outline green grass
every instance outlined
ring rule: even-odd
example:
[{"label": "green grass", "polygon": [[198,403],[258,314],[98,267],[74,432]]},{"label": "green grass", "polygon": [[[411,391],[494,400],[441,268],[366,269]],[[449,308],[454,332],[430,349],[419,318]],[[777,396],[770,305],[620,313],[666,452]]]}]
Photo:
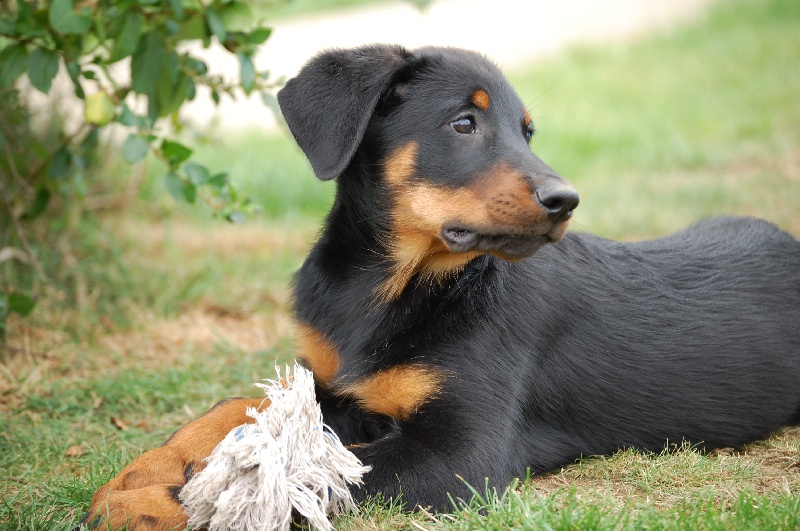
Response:
[{"label": "green grass", "polygon": [[723,213],[745,213],[766,216],[788,229],[800,230],[797,211],[800,188],[797,147],[800,140],[800,100],[797,96],[800,85],[800,32],[796,31],[800,6],[792,1],[756,2],[724,2],[705,22],[633,45],[608,46],[601,52],[591,48],[579,49],[511,78],[530,107],[538,132],[532,148],[555,169],[572,180],[584,198],[575,220],[586,230],[615,237],[644,237],[673,230],[698,218]]},{"label": "green grass", "polygon": [[[210,165],[226,168],[244,192],[262,207],[265,216],[272,219],[295,220],[310,217],[317,217],[328,210],[331,204],[334,190],[334,182],[321,182],[314,178],[308,161],[288,133],[284,135],[268,134],[256,131],[219,143],[210,141],[204,150],[198,154],[199,158]],[[280,153],[280,157],[265,157],[265,154]]]},{"label": "green grass", "polygon": [[[300,265],[332,196],[332,184],[317,182],[298,149],[288,138],[251,132],[198,142],[197,153],[213,170],[229,169],[234,180],[264,208],[264,215],[241,226],[224,225],[174,206],[157,179],[147,180],[137,198],[112,211],[93,213],[80,223],[43,219],[36,229],[51,282],[30,318],[10,320],[9,348],[0,350],[0,529],[69,529],[85,510],[92,492],[141,451],[160,444],[173,430],[225,397],[254,393],[251,383],[272,375],[274,359],[290,359],[293,345],[288,298],[290,274]],[[800,236],[800,31],[800,4],[792,0],[731,1],[720,4],[703,21],[633,43],[577,48],[510,76],[533,113],[538,132],[533,144],[535,152],[574,183],[583,196],[574,228],[630,240],[662,234],[718,212],[761,215]],[[501,495],[486,494],[447,515],[410,514],[375,502],[335,521],[339,529],[797,529],[800,523],[800,428],[793,428],[740,450],[704,455],[685,447],[656,456],[627,451],[608,457],[592,457],[548,475],[532,479]]]}]

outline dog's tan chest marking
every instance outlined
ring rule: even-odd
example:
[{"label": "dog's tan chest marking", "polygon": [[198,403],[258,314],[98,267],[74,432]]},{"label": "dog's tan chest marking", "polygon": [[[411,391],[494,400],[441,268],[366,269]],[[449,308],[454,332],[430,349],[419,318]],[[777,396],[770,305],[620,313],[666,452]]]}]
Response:
[{"label": "dog's tan chest marking", "polygon": [[315,328],[303,323],[298,323],[296,340],[298,356],[304,363],[308,369],[312,371],[316,382],[323,387],[328,387],[338,371],[341,361],[338,349]]},{"label": "dog's tan chest marking", "polygon": [[371,412],[389,416],[398,420],[407,420],[427,402],[437,396],[444,378],[437,370],[421,365],[408,365],[393,367],[362,379],[341,389],[338,394],[350,396],[356,399],[363,408]]},{"label": "dog's tan chest marking", "polygon": [[401,420],[408,419],[425,403],[438,393],[440,384],[443,378],[434,370],[418,364],[390,368],[343,386],[335,380],[341,364],[341,357],[338,350],[322,333],[312,326],[304,323],[299,323],[297,327],[297,336],[298,356],[313,373],[316,383],[341,396],[348,396],[357,400],[362,407],[371,412],[389,416]]}]

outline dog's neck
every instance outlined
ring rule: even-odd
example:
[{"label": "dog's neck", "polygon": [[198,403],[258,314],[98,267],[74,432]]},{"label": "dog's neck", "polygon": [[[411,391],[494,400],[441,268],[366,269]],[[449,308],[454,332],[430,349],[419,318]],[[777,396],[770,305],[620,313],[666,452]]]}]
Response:
[{"label": "dog's neck", "polygon": [[[487,254],[477,257],[457,275],[443,279],[434,279],[421,275],[410,280],[405,288],[394,300],[386,301],[376,295],[392,266],[386,244],[388,207],[380,183],[371,181],[368,175],[351,174],[339,178],[348,180],[346,185],[340,184],[335,201],[320,238],[296,277],[294,291],[296,317],[300,324],[312,327],[337,346],[346,365],[348,352],[381,349],[380,364],[393,365],[414,350],[412,343],[422,341],[431,342],[439,339],[425,336],[427,328],[424,322],[418,322],[421,316],[436,315],[445,320],[452,320],[452,330],[479,318],[492,297],[490,288],[496,269],[508,266]],[[379,341],[385,343],[387,338],[398,338],[393,344],[371,344]],[[364,371],[363,357],[359,357],[363,367],[353,367],[351,372]]]}]

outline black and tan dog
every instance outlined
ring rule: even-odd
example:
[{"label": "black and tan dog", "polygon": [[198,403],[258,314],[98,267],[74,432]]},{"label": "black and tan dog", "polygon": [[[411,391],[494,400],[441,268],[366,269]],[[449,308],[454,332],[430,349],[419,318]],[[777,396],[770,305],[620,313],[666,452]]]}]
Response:
[{"label": "black and tan dog", "polygon": [[[529,150],[533,127],[524,106],[497,68],[475,53],[430,47],[411,52],[399,47],[375,46],[324,53],[311,61],[278,95],[285,119],[320,180],[337,179],[337,195],[320,239],[296,276],[294,298],[298,332],[298,355],[314,373],[325,420],[364,463],[374,467],[355,496],[401,496],[408,507],[451,508],[450,498],[470,495],[465,484],[505,486],[514,475],[551,470],[585,455],[610,453],[625,446],[661,451],[667,441],[687,440],[709,447],[736,447],[800,419],[800,243],[770,224],[752,219],[719,219],[660,240],[625,245],[586,235],[564,233],[579,199],[573,188]],[[187,522],[177,499],[181,486],[229,430],[249,420],[244,409],[261,399],[230,399],[175,433],[163,446],[142,455],[97,493],[85,522],[164,530]]]}]

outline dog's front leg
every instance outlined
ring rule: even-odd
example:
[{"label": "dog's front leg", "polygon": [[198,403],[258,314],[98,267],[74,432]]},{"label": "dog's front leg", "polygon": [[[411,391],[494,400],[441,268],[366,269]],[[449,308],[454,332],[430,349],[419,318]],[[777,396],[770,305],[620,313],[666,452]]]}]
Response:
[{"label": "dog's front leg", "polygon": [[485,450],[481,452],[476,441],[468,441],[463,438],[463,431],[450,431],[445,424],[440,424],[441,430],[436,429],[431,425],[430,437],[418,437],[418,433],[410,434],[396,433],[367,444],[355,446],[350,448],[362,462],[372,466],[372,470],[363,476],[364,485],[352,491],[357,500],[377,496],[385,498],[400,499],[408,510],[420,507],[437,511],[450,511],[454,509],[453,501],[468,500],[472,497],[471,486],[482,493],[487,485],[498,487],[504,487],[510,478],[508,464],[498,456],[488,456]]},{"label": "dog's front leg", "polygon": [[269,406],[269,401],[262,398],[234,398],[220,402],[198,419],[179,429],[162,446],[144,453],[119,472],[115,477],[95,493],[88,512],[81,522],[93,528],[112,529],[126,528],[132,531],[141,530],[154,531],[178,529],[184,529],[188,522],[178,498],[181,489],[192,475],[205,467],[204,460],[216,446],[233,428],[254,420],[245,414],[249,407],[261,409]]}]

